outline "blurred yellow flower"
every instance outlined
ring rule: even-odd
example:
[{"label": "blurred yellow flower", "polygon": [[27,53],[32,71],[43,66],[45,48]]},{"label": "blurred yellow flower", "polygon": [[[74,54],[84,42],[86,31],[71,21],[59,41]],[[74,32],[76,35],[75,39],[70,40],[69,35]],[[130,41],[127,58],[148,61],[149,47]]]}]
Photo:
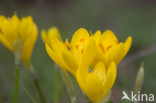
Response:
[{"label": "blurred yellow flower", "polygon": [[[68,39],[66,39],[65,43],[64,43],[58,39],[60,38],[53,37],[51,40],[51,45],[47,43],[46,44],[46,49],[49,55],[58,65],[64,69],[65,69],[74,75],[75,75],[79,65],[83,62],[90,63],[92,62],[92,59],[90,59],[90,56],[93,56],[94,58],[96,48],[96,44],[94,39],[92,38],[94,37],[90,37],[88,32],[83,28],[81,28],[77,30],[73,36],[73,37],[70,44],[68,41]],[[87,56],[88,58],[86,59],[82,59]]]},{"label": "blurred yellow flower", "polygon": [[27,67],[30,68],[30,59],[33,49],[35,43],[37,38],[38,31],[36,26],[31,16],[25,17],[23,17],[20,21],[17,15],[15,14],[10,18],[5,18],[2,14],[0,17],[0,40],[4,46],[5,46],[10,50],[13,52],[15,52],[14,48],[14,44],[18,37],[20,37],[20,38],[22,42],[21,61],[22,60]]},{"label": "blurred yellow flower", "polygon": [[111,62],[108,68],[105,68],[104,64],[102,62],[98,62],[95,66],[93,71],[91,72],[88,71],[89,68],[84,64],[86,63],[81,63],[84,65],[80,65],[79,69],[77,71],[76,75],[76,79],[80,87],[87,96],[95,103],[96,103],[110,90],[114,83],[116,78],[117,72],[116,66],[114,62]]},{"label": "blurred yellow flower", "polygon": [[62,41],[61,37],[60,36],[59,29],[58,31],[57,27],[51,27],[47,32],[46,34],[46,31],[43,29],[41,32],[41,37],[44,43],[48,43],[46,44],[51,45],[51,39],[54,37],[58,38]]},{"label": "blurred yellow flower", "polygon": [[101,32],[98,30],[93,36],[96,42],[97,47],[96,52],[95,58],[94,59],[91,65],[93,67],[95,66],[97,62],[102,61],[105,65],[107,68],[111,62],[114,61],[117,66],[120,62],[122,60],[129,50],[132,42],[132,39],[130,35],[125,42],[126,43],[119,43],[118,39],[116,37],[112,31],[108,30],[106,30],[101,36]]}]

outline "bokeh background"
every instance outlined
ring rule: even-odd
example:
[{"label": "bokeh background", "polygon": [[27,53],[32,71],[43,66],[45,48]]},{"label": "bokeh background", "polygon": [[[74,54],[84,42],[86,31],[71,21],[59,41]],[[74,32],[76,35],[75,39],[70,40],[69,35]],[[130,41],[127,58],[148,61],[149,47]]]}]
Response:
[{"label": "bokeh background", "polygon": [[[69,97],[67,93],[66,89],[60,74],[58,66],[53,62],[46,52],[44,44],[41,39],[40,32],[43,28],[47,30],[47,29],[55,25],[59,29],[61,36],[64,41],[67,37],[69,41],[76,30],[82,27],[93,33],[95,33],[97,29],[103,32],[108,29],[113,31],[117,36],[119,41],[124,42],[128,36],[132,36],[132,45],[130,50],[125,59],[119,64],[118,69],[118,73],[116,81],[112,89],[112,92],[115,103],[119,102],[122,96],[122,92],[123,90],[130,93],[134,88],[136,75],[142,61],[144,62],[145,74],[144,82],[142,90],[142,93],[150,94],[154,94],[156,97],[156,52],[155,54],[156,46],[156,0],[0,0],[0,15],[3,15],[7,17],[11,17],[14,13],[16,11],[19,18],[31,15],[35,23],[37,24],[39,33],[38,32],[38,37],[32,56],[31,60],[34,67],[42,89],[46,99],[50,103],[54,103],[58,100],[59,103],[69,103]],[[14,54],[5,47],[0,43],[0,95],[2,103],[12,103],[14,95],[14,78],[15,80],[14,71]],[[31,76],[29,72],[24,65],[21,65],[20,76],[20,80],[31,96],[38,100],[38,95],[33,83]],[[19,92],[19,103],[33,103],[29,97],[20,85]],[[82,95],[81,91],[73,76],[71,76],[74,83],[78,103],[84,103],[84,99]]]}]

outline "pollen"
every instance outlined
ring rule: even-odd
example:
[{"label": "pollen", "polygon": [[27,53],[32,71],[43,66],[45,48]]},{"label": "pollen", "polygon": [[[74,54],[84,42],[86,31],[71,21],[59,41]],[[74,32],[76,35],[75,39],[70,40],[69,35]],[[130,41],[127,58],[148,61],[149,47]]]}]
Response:
[{"label": "pollen", "polygon": [[85,38],[83,38],[79,40],[81,41],[79,42],[83,42],[85,39]]},{"label": "pollen", "polygon": [[99,45],[99,46],[103,53],[105,54],[105,50],[101,42]]},{"label": "pollen", "polygon": [[79,46],[80,45],[76,45],[76,50],[78,50]]},{"label": "pollen", "polygon": [[107,47],[106,51],[107,51],[113,46],[111,45]]}]

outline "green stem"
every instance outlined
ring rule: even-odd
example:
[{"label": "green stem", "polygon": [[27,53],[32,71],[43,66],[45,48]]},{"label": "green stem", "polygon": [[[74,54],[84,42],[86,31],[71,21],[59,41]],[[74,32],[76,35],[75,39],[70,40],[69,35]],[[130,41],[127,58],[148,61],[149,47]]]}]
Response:
[{"label": "green stem", "polygon": [[16,68],[15,70],[15,74],[17,78],[16,78],[15,79],[15,83],[14,96],[14,103],[18,103],[18,93],[19,83],[17,77],[18,79],[19,77],[19,68]]},{"label": "green stem", "polygon": [[59,103],[59,72],[57,68],[55,71],[55,82],[54,91],[55,91],[54,94],[55,92],[54,97],[54,103]]},{"label": "green stem", "polygon": [[36,89],[38,92],[41,102],[42,103],[46,103],[46,102],[43,95],[42,91],[38,82],[38,80],[33,69],[33,68],[32,66],[30,70],[33,80],[33,81],[35,85]]},{"label": "green stem", "polygon": [[63,69],[60,67],[60,69],[61,75],[67,89],[67,91],[70,97],[71,103],[77,103],[75,93],[74,87],[71,79],[67,71]]}]

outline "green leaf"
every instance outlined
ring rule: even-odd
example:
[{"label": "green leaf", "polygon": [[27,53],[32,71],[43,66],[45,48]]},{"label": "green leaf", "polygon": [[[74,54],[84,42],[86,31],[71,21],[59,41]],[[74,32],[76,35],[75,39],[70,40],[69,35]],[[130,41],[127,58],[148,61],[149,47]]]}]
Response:
[{"label": "green leaf", "polygon": [[29,93],[23,85],[22,83],[16,75],[14,74],[19,83],[24,90],[30,98],[31,99],[33,103],[37,103]]}]

